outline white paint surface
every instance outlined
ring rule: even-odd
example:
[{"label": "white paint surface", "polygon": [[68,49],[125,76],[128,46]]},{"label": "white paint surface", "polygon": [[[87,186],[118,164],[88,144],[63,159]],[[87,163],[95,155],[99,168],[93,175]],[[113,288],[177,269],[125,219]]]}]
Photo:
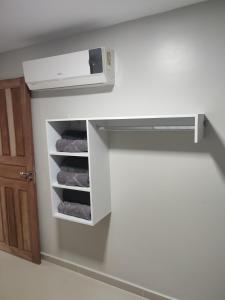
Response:
[{"label": "white paint surface", "polygon": [[[225,300],[225,233],[225,123],[224,119],[225,103],[225,33],[225,1],[210,1],[195,6],[94,32],[17,51],[0,56],[0,78],[14,77],[22,74],[22,61],[25,60],[95,47],[101,45],[115,49],[117,57],[116,85],[112,93],[91,93],[84,91],[67,91],[39,94],[32,101],[34,136],[42,251],[123,279],[142,286],[182,300]],[[110,165],[112,210],[111,219],[107,218],[93,228],[83,225],[55,220],[51,215],[50,188],[48,177],[45,120],[53,118],[78,118],[132,115],[186,114],[195,112],[204,112],[209,120],[205,138],[198,144],[193,144],[193,134],[173,134],[153,133],[147,134],[116,133],[111,135]],[[165,48],[172,43],[180,51],[179,60],[171,58],[171,49],[168,53]]]},{"label": "white paint surface", "polygon": [[97,300],[145,300],[147,299],[100,282],[77,273],[55,265],[43,260],[41,265],[36,265],[3,252],[0,252],[0,258],[1,271],[0,274],[0,298],[6,300],[11,300],[16,298],[18,300],[25,300],[29,299],[36,300],[48,300],[75,299],[84,300],[88,299]]},{"label": "white paint surface", "polygon": [[167,11],[188,5],[204,1],[204,0],[112,0],[58,0],[0,0],[0,53],[14,49],[19,48],[53,39],[69,36],[73,34],[96,29],[116,24],[130,20]]}]

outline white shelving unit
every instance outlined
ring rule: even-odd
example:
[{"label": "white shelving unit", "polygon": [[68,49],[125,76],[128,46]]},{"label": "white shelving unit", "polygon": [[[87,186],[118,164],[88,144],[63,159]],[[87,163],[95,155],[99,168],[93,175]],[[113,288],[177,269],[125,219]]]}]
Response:
[{"label": "white shelving unit", "polygon": [[[188,131],[193,133],[194,142],[198,143],[203,136],[204,132],[204,124],[205,114],[189,114],[187,115],[159,115],[135,117],[99,118],[75,119],[55,119],[46,121],[48,146],[49,166],[53,215],[54,217],[70,221],[76,222],[93,226],[111,212],[110,195],[110,186],[109,163],[108,153],[109,141],[109,136],[108,132],[113,131],[127,132],[128,131],[140,132],[145,131],[152,131],[156,132],[160,131],[169,132],[180,131],[184,132]],[[60,169],[60,164],[65,157],[81,157],[88,160],[90,187],[82,187],[62,185],[57,182],[57,174]],[[86,220],[63,214],[58,212],[58,205],[63,199],[63,189],[73,190],[75,194],[77,191],[89,194],[90,198],[91,216],[91,220]],[[61,138],[62,133],[69,129],[87,130],[88,152],[75,153],[61,152],[56,152],[56,141]]]},{"label": "white shelving unit", "polygon": [[[47,120],[47,134],[48,146],[49,166],[49,170],[51,186],[51,192],[53,216],[57,218],[80,223],[90,225],[94,225],[110,213],[111,209],[110,200],[110,190],[108,150],[106,136],[108,135],[104,132],[99,132],[87,119],[64,119],[62,120]],[[63,185],[57,182],[57,175],[60,170],[60,166],[63,160],[68,157],[81,158],[88,161],[90,187],[83,187]],[[58,212],[58,206],[61,201],[63,201],[63,190],[69,190],[74,191],[74,198],[77,198],[76,192],[88,193],[90,196],[91,220],[87,220],[63,214]],[[66,130],[70,130],[73,129],[87,131],[88,152],[75,153],[65,152],[60,152],[56,151],[56,141],[61,138],[62,133]]]}]

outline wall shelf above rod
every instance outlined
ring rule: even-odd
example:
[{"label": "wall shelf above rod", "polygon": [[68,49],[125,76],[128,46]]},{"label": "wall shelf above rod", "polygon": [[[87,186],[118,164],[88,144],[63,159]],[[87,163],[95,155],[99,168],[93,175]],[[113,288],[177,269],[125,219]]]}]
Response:
[{"label": "wall shelf above rod", "polygon": [[203,136],[204,130],[204,126],[205,114],[188,114],[186,115],[158,115],[134,117],[121,117],[109,118],[89,119],[89,121],[94,122],[96,129],[100,131],[113,132],[193,132],[194,138],[194,142],[198,143]]}]

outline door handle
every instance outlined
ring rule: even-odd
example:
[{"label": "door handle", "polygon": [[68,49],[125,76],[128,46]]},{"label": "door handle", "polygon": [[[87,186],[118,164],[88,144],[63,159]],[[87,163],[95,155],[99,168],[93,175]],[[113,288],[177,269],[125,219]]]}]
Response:
[{"label": "door handle", "polygon": [[24,172],[23,171],[19,173],[21,178],[22,178],[28,181],[32,181],[33,179],[33,172],[32,171]]}]

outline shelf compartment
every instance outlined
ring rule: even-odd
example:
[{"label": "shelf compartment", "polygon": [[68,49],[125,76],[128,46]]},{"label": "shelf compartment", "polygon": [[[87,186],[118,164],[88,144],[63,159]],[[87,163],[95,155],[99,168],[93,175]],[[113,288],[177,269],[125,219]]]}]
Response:
[{"label": "shelf compartment", "polygon": [[[49,153],[63,153],[62,155],[68,152],[60,152],[56,150],[56,142],[63,137],[62,136],[62,135],[65,131],[70,130],[75,130],[87,132],[87,122],[84,120],[72,120],[64,121],[66,120],[58,121],[50,121],[50,120],[46,122],[47,128],[47,133],[48,147]],[[77,154],[79,152],[69,152],[72,156],[73,154]],[[84,151],[86,152],[81,152],[86,154],[88,152]]]},{"label": "shelf compartment", "polygon": [[[73,216],[61,213],[58,210],[58,205],[64,200],[63,197],[63,189],[56,187],[54,187],[52,191],[52,196],[53,212],[53,216],[60,219],[76,222],[83,224],[92,225],[94,225],[93,222],[92,218],[89,220]],[[84,198],[86,202],[87,196],[88,196],[90,206],[91,210],[91,217],[92,215],[92,210],[90,197],[87,193],[83,193],[80,191],[75,191],[74,189],[74,201],[72,202],[78,202],[79,204],[79,198]]]},{"label": "shelf compartment", "polygon": [[[58,182],[57,177],[58,173],[61,171],[61,167],[64,161],[67,164],[65,165],[82,168],[88,170],[88,174],[89,172],[89,164],[88,159],[89,158],[85,157],[57,156],[51,156],[49,157],[50,175],[52,187],[57,185],[58,187],[65,186],[65,188],[70,189],[88,191],[90,191],[90,185],[88,186],[70,185],[72,184],[69,185],[61,183]],[[89,175],[89,183],[90,181],[90,173]]]}]

